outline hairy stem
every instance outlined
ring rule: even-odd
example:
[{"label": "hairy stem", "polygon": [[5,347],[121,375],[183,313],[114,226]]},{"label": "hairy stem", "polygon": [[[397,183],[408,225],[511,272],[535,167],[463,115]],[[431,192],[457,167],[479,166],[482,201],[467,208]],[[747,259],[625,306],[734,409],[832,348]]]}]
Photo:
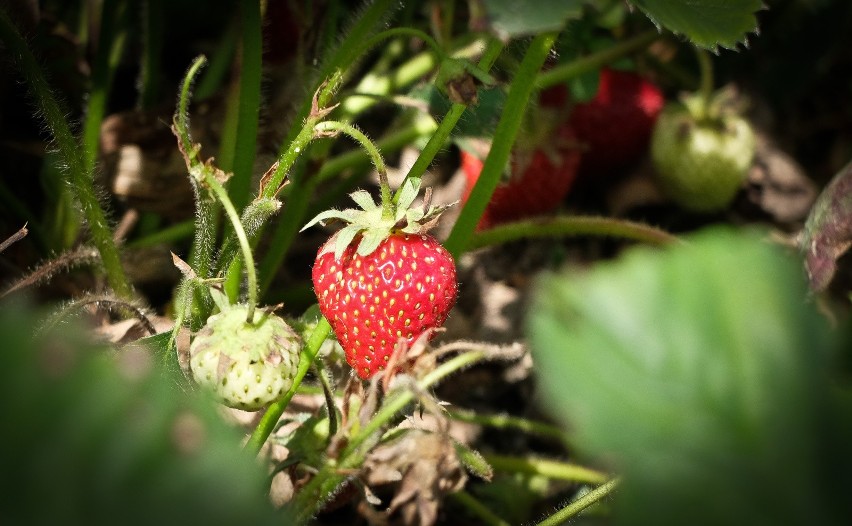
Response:
[{"label": "hairy stem", "polygon": [[204,183],[208,185],[221,203],[237,237],[245,264],[248,284],[247,285],[248,302],[247,315],[247,323],[254,323],[254,313],[257,302],[257,294],[258,290],[256,273],[252,251],[248,238],[242,225],[238,214],[226,191],[213,174],[207,172],[204,179]]},{"label": "hairy stem", "polygon": [[235,148],[233,159],[233,176],[228,182],[228,191],[234,205],[238,210],[243,208],[249,200],[255,156],[259,114],[262,70],[261,58],[262,54],[260,0],[245,0],[239,3],[241,15],[242,31],[242,52],[240,74],[238,113]]},{"label": "hairy stem", "polygon": [[187,159],[190,164],[196,160],[197,152],[193,151],[193,147],[189,123],[189,117],[188,108],[191,97],[192,86],[197,75],[202,67],[206,64],[207,60],[204,55],[199,55],[192,63],[188,69],[181,85],[178,102],[178,106],[175,118],[175,123],[180,141],[183,149],[187,156]]},{"label": "hairy stem", "polygon": [[338,132],[343,133],[350,137],[361,145],[373,163],[378,173],[387,176],[387,169],[383,158],[376,144],[371,141],[364,133],[354,126],[347,123],[336,121],[325,121],[317,124],[314,129],[321,134],[325,132]]},{"label": "hairy stem", "polygon": [[331,75],[324,84],[320,86],[314,96],[313,102],[314,110],[306,118],[301,128],[286,150],[279,157],[277,166],[260,193],[260,197],[270,198],[275,196],[280,189],[285,177],[296,161],[300,154],[304,152],[309,144],[315,137],[315,127],[324,117],[326,109],[342,81],[342,73],[339,69]]},{"label": "hairy stem", "polygon": [[[438,153],[444,146],[456,124],[466,109],[466,105],[457,103],[452,105],[408,172],[405,179],[422,177]],[[489,70],[503,49],[503,43],[496,38],[492,38],[488,42],[485,50],[478,64],[479,68],[485,71]],[[393,198],[396,204],[401,194],[401,189],[405,186],[405,181],[403,181]]]},{"label": "hairy stem", "polygon": [[537,526],[557,526],[562,525],[585,509],[601,500],[613,492],[617,487],[619,483],[619,479],[612,479],[594,489],[558,511],[546,519],[538,523]]},{"label": "hairy stem", "polygon": [[502,244],[521,239],[580,236],[585,235],[606,237],[619,237],[659,245],[663,245],[681,242],[679,238],[663,230],[645,224],[613,218],[593,216],[557,216],[548,218],[529,219],[500,225],[473,234],[467,248],[473,249]]},{"label": "hairy stem", "polygon": [[124,271],[109,223],[97,197],[92,174],[85,169],[85,159],[79,144],[72,133],[65,118],[66,112],[60,107],[27,43],[21,36],[4,10],[0,10],[0,36],[24,77],[41,113],[43,119],[52,134],[65,165],[62,173],[74,193],[87,221],[93,242],[101,257],[108,283],[119,297],[128,298],[132,297],[132,288]]},{"label": "hairy stem", "polygon": [[556,31],[537,35],[530,44],[511,84],[503,110],[495,131],[490,152],[485,161],[481,174],[457,220],[456,224],[445,243],[447,250],[455,257],[460,256],[468,246],[476,226],[486,207],[491,195],[499,182],[500,176],[509,159],[510,153],[525,113],[527,105],[534,88],[535,78],[544,63],[557,36]]},{"label": "hairy stem", "polygon": [[495,471],[541,475],[555,479],[592,484],[601,484],[609,478],[607,474],[574,464],[545,459],[520,457],[492,454],[484,454],[483,457]]},{"label": "hairy stem", "polygon": [[350,124],[337,121],[325,121],[315,125],[315,130],[321,134],[329,132],[335,132],[344,133],[359,143],[371,159],[379,175],[381,198],[384,218],[389,218],[393,217],[394,209],[388,179],[386,165],[377,146],[362,132],[358,129]]},{"label": "hairy stem", "polygon": [[592,71],[623,57],[644,49],[663,36],[654,29],[641,34],[600,51],[558,66],[546,71],[540,72],[535,79],[535,85],[536,89],[542,89],[563,83],[585,73]]},{"label": "hairy stem", "polygon": [[322,316],[302,349],[296,375],[293,380],[293,384],[285,395],[279,400],[270,404],[263,416],[251,435],[245,447],[254,454],[258,453],[274,429],[277,423],[311,366],[316,357],[319,350],[331,331],[330,323]]},{"label": "hairy stem", "polygon": [[[216,229],[217,201],[209,193],[197,175],[206,169],[198,158],[198,152],[192,142],[188,109],[193,83],[200,70],[206,63],[206,59],[203,55],[196,58],[189,68],[181,85],[176,114],[174,120],[176,135],[186,159],[194,192],[196,208],[195,231],[190,254],[189,263],[199,279],[208,278],[216,237]],[[176,301],[178,313],[173,337],[176,337],[177,331],[189,315],[191,328],[197,329],[203,321],[205,313],[202,307],[201,298],[203,293],[199,285],[185,277],[184,282],[179,288]]]},{"label": "hairy stem", "polygon": [[415,399],[416,392],[422,392],[451,374],[487,357],[487,352],[476,350],[466,352],[455,357],[442,364],[419,381],[416,388],[396,392],[388,397],[373,418],[352,437],[336,463],[326,465],[296,496],[292,504],[299,520],[304,523],[319,510],[334,491],[347,477],[340,473],[358,466],[363,460],[365,453],[360,447],[377,432],[386,425],[404,408]]}]

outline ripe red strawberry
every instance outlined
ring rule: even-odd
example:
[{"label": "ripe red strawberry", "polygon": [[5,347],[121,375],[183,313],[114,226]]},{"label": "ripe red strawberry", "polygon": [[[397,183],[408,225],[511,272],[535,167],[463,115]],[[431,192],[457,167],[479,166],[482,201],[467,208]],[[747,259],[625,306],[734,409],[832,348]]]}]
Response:
[{"label": "ripe red strawberry", "polygon": [[357,191],[351,195],[363,210],[326,211],[304,227],[329,218],[343,219],[351,223],[329,239],[319,251],[312,270],[312,279],[320,310],[331,325],[346,355],[347,361],[361,378],[367,379],[384,369],[400,340],[409,345],[425,332],[439,327],[443,324],[455,302],[457,293],[456,274],[453,258],[434,238],[424,233],[436,220],[443,208],[434,207],[420,210],[410,208],[419,188],[419,183],[411,183],[404,190],[390,214],[384,213],[389,205],[377,206],[365,191]]},{"label": "ripe red strawberry", "polygon": [[648,149],[649,140],[656,120],[665,102],[662,92],[657,86],[635,73],[604,68],[600,73],[598,91],[592,100],[576,105],[571,113],[570,122],[580,141],[586,145],[579,171],[581,177],[610,175],[616,176],[639,161]]},{"label": "ripe red strawberry", "polygon": [[410,344],[425,331],[442,325],[455,302],[457,291],[455,268],[452,257],[432,236],[397,233],[387,238],[369,255],[361,256],[355,252],[355,242],[349,245],[338,260],[332,251],[320,252],[313,267],[312,276],[321,311],[328,320],[346,354],[347,361],[362,378],[368,378],[385,368],[400,337]]},{"label": "ripe red strawberry", "polygon": [[[576,177],[581,155],[574,132],[570,126],[563,124],[557,129],[555,138],[545,147],[540,147],[525,155],[520,148],[514,152],[510,178],[497,186],[477,227],[480,231],[502,223],[539,215],[558,208],[569,191]],[[476,156],[462,149],[461,154],[461,165],[467,179],[467,185],[463,198],[465,203],[483,168],[483,162]]]}]

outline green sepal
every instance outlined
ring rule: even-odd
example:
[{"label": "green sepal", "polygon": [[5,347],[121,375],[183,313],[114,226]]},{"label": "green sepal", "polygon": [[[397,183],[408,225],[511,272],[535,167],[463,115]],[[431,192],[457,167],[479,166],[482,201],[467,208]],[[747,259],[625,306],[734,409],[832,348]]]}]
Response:
[{"label": "green sepal", "polygon": [[476,450],[458,441],[453,440],[453,444],[455,449],[458,460],[463,464],[467,471],[483,480],[491,482],[494,472],[493,468],[483,456]]},{"label": "green sepal", "polygon": [[358,190],[350,194],[350,196],[360,207],[366,211],[369,211],[378,208],[378,206],[374,201],[371,195],[367,191],[363,190]]},{"label": "green sepal", "polygon": [[396,209],[405,211],[405,210],[409,209],[415,200],[419,192],[421,184],[421,177],[413,177],[408,179],[404,182],[397,201]]},{"label": "green sepal", "polygon": [[327,210],[317,215],[299,231],[330,219],[338,219],[350,223],[339,231],[321,250],[320,255],[333,251],[335,260],[339,260],[348,246],[360,235],[362,239],[358,240],[357,255],[368,256],[386,239],[394,232],[401,232],[411,234],[419,234],[431,228],[437,220],[439,215],[449,206],[435,206],[412,208],[421,187],[421,178],[407,178],[397,195],[396,203],[392,205],[392,214],[386,215],[384,209],[375,202],[368,192],[359,189],[349,195],[363,209]]},{"label": "green sepal", "polygon": [[376,230],[367,230],[362,237],[357,249],[357,254],[363,257],[370,254],[388,237],[389,231],[387,233]]},{"label": "green sepal", "polygon": [[362,226],[355,224],[350,224],[339,231],[335,236],[334,251],[335,259],[338,260],[349,245],[362,230]]},{"label": "green sepal", "polygon": [[327,210],[317,215],[300,230],[300,232],[316,224],[321,223],[329,219],[338,219],[350,222],[354,222],[358,214],[363,213],[355,209],[347,209],[342,211],[338,210]]},{"label": "green sepal", "polygon": [[227,296],[220,288],[214,287],[209,287],[208,289],[211,296],[215,304],[220,311],[225,311],[229,309],[231,305]]}]

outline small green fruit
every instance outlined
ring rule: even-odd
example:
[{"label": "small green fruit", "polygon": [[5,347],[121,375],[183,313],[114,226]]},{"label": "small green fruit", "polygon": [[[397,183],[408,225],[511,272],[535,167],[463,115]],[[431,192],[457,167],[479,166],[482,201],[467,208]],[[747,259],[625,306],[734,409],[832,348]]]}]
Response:
[{"label": "small green fruit", "polygon": [[651,142],[651,152],[659,183],[664,193],[685,209],[700,212],[710,212],[719,210],[729,205],[744,181],[755,153],[755,135],[748,121],[736,114],[713,114],[701,115],[701,106],[694,97],[686,100],[684,104],[669,103],[660,115],[655,126]]},{"label": "small green fruit", "polygon": [[280,317],[261,311],[255,312],[254,323],[247,323],[248,308],[243,305],[236,305],[210,317],[190,346],[190,368],[195,381],[200,385],[211,389],[220,401],[230,407],[251,411],[258,410],[283,396],[291,386],[299,361],[301,342],[299,335]]}]

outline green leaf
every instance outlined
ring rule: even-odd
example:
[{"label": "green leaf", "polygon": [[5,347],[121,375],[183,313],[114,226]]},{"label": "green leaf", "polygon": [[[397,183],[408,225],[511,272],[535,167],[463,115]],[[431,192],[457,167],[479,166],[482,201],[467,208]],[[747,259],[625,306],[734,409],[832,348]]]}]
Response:
[{"label": "green leaf", "polygon": [[716,230],[702,233],[687,244],[664,251],[636,250],[619,261],[600,265],[588,274],[568,273],[543,279],[538,285],[527,327],[537,371],[550,408],[576,431],[576,445],[590,454],[613,461],[626,478],[618,497],[621,524],[828,524],[820,494],[818,429],[825,413],[827,357],[834,341],[827,325],[808,301],[798,264],[760,238]]},{"label": "green leaf", "polygon": [[[502,89],[496,88],[479,88],[478,93],[478,103],[472,106],[468,106],[453,132],[453,136],[491,137],[499,121],[506,95]],[[413,98],[428,103],[430,115],[436,119],[440,119],[449,111],[452,106],[451,102],[439,90],[433,83],[417,87],[408,94]]]},{"label": "green leaf", "polygon": [[697,45],[709,49],[714,49],[720,46],[729,49],[735,49],[739,43],[747,43],[747,34],[758,30],[754,13],[763,7],[763,0],[692,0],[688,1],[672,0],[630,0],[630,2],[639,8],[656,24],[684,36]]},{"label": "green leaf", "polygon": [[268,485],[265,469],[242,446],[243,433],[223,420],[218,407],[196,393],[179,391],[159,370],[160,364],[139,346],[118,351],[92,342],[83,330],[70,326],[34,337],[36,317],[25,305],[0,305],[0,330],[4,343],[3,365],[0,369],[0,414],[4,427],[0,460],[6,484],[0,495],[0,506],[5,524],[186,524],[229,525],[242,523],[263,525],[292,524],[292,519],[275,511],[267,500]]},{"label": "green leaf", "polygon": [[584,0],[483,0],[487,20],[493,32],[500,38],[507,41],[511,38],[561,30],[569,20],[581,18]]},{"label": "green leaf", "polygon": [[139,339],[137,343],[148,349],[157,359],[161,366],[165,376],[181,385],[186,383],[186,379],[180,365],[177,350],[172,339],[172,332],[168,331]]}]

